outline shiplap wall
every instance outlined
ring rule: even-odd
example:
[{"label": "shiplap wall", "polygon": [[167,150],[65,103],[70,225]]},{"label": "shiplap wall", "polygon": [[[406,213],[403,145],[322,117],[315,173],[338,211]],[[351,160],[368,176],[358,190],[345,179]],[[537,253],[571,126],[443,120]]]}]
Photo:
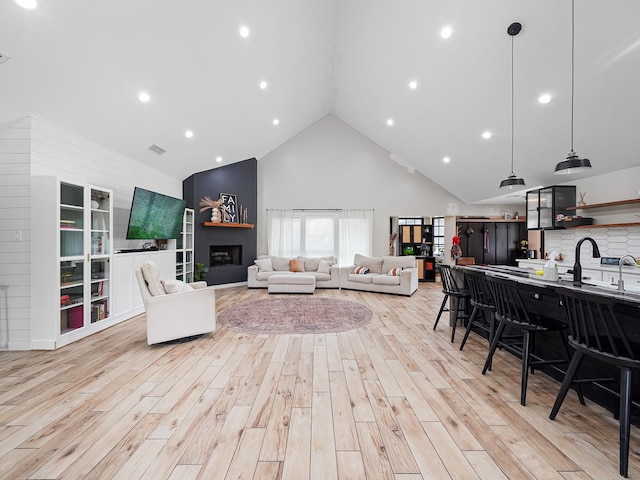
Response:
[{"label": "shiplap wall", "polygon": [[[113,190],[114,222],[114,249],[140,246],[140,241],[126,241],[125,237],[134,187],[137,186],[173,197],[182,198],[182,180],[175,178],[73,133],[55,126],[50,123],[36,117],[31,117],[32,137],[31,174],[55,176],[66,182],[93,185]],[[141,155],[153,155],[141,146]]]},{"label": "shiplap wall", "polygon": [[21,349],[28,348],[30,339],[30,173],[30,119],[23,119],[0,130],[0,317],[0,349]]},{"label": "shiplap wall", "polygon": [[[139,246],[140,242],[126,241],[125,235],[134,186],[181,198],[182,194],[182,180],[175,178],[73,133],[65,130],[37,117],[31,116],[22,119],[0,131],[0,250],[0,343],[0,349],[30,349],[30,303],[37,300],[37,292],[32,292],[30,286],[30,181],[31,175],[44,175],[56,177],[66,182],[98,186],[113,190],[114,218],[114,249]],[[21,232],[21,241],[16,240],[17,233]]]}]

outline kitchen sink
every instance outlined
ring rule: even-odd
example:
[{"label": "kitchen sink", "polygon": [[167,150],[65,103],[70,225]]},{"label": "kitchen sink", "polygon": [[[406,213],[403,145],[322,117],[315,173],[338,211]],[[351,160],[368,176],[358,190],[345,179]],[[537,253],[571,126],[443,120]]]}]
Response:
[{"label": "kitchen sink", "polygon": [[[582,282],[584,283],[582,284],[594,286],[618,292],[618,285],[610,282],[601,281],[593,280],[587,280]],[[624,293],[630,293],[636,295],[640,295],[640,286],[630,285],[624,285]]]}]

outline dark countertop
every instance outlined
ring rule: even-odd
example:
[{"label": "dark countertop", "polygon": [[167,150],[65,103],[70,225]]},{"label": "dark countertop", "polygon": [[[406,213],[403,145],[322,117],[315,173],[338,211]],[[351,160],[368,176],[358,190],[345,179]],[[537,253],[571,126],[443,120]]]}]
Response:
[{"label": "dark countertop", "polygon": [[465,269],[478,270],[483,270],[487,274],[511,279],[519,283],[544,288],[554,289],[563,288],[585,292],[595,295],[604,296],[616,299],[616,301],[640,308],[640,292],[621,292],[617,291],[617,287],[612,285],[607,285],[603,282],[598,282],[598,284],[584,283],[577,285],[570,280],[549,281],[542,278],[531,278],[531,270],[519,267],[503,265],[473,265],[465,266],[457,265],[453,268],[464,271]]}]

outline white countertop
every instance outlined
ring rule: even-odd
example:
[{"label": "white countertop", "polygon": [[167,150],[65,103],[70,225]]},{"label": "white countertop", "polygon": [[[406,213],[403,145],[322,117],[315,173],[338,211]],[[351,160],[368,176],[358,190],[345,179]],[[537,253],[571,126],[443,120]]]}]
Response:
[{"label": "white countertop", "polygon": [[[617,275],[619,271],[619,267],[616,265],[603,265],[584,262],[580,262],[583,270],[595,270],[615,274]],[[516,261],[521,268],[540,269],[547,263],[547,260],[541,259],[516,259]],[[637,266],[623,265],[622,272],[626,274],[633,274],[640,275],[640,267]],[[568,262],[557,262],[559,272],[564,273],[568,270],[573,268],[573,262]]]}]

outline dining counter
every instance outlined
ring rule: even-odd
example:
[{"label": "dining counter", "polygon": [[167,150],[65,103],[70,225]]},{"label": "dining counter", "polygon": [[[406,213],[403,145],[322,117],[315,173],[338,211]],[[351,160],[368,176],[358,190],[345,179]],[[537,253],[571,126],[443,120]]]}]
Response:
[{"label": "dining counter", "polygon": [[[560,301],[559,293],[562,289],[577,290],[593,295],[604,296],[615,300],[614,308],[630,340],[640,341],[640,292],[633,291],[619,292],[616,286],[600,282],[576,284],[566,275],[557,281],[550,281],[532,273],[531,269],[504,265],[469,265],[467,266],[455,266],[454,270],[461,274],[468,270],[485,272],[486,275],[510,279],[517,283],[519,292],[531,314],[536,315],[543,315],[566,323],[565,313]],[[594,387],[585,385],[583,389],[586,397],[591,399],[613,412],[616,407],[618,400],[611,392],[615,387],[610,390],[605,386]],[[543,357],[547,355],[551,359],[563,350],[556,336],[543,336],[536,346],[536,353]],[[612,376],[612,368],[585,359],[582,369],[590,369],[590,376],[594,373],[599,376]],[[633,404],[640,404],[640,377],[633,378]],[[562,372],[541,368],[544,372],[561,382],[563,378]]]},{"label": "dining counter", "polygon": [[[636,288],[622,292],[618,291],[617,285],[600,281],[584,281],[578,284],[574,283],[572,279],[569,279],[570,275],[561,276],[558,281],[545,280],[542,276],[533,274],[532,270],[520,267],[504,265],[471,265],[467,266],[455,266],[454,268],[462,270],[469,269],[482,270],[488,275],[498,276],[511,279],[521,284],[528,285],[540,288],[546,288],[554,290],[561,288],[573,290],[577,290],[591,294],[613,298],[618,302],[637,307],[640,309],[640,291]],[[640,323],[640,310],[638,312]]]}]

